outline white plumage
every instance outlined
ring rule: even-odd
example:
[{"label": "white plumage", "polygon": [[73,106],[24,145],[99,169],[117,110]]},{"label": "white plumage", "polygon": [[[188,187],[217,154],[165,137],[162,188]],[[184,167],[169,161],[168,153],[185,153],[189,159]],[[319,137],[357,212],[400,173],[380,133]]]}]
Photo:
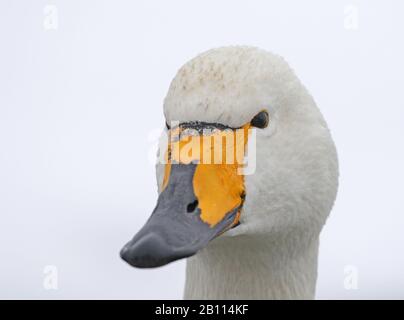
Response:
[{"label": "white plumage", "polygon": [[[314,297],[317,274],[317,259],[320,232],[330,212],[336,196],[338,181],[338,166],[336,150],[327,126],[313,99],[283,58],[260,49],[248,47],[227,47],[210,50],[196,57],[181,68],[172,82],[164,104],[164,110],[167,121],[202,121],[220,123],[233,127],[238,127],[246,123],[261,110],[268,109],[270,116],[269,127],[257,131],[257,163],[256,174],[245,176],[246,198],[241,217],[241,225],[214,240],[204,249],[187,261],[185,299],[310,299]],[[162,179],[162,169],[158,166],[157,174],[160,186]]]}]

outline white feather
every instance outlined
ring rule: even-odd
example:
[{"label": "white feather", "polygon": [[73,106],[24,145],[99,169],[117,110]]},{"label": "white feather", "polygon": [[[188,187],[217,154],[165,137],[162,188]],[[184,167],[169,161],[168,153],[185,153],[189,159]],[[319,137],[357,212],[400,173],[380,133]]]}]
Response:
[{"label": "white feather", "polygon": [[[250,121],[257,113],[264,109],[269,110],[270,124],[266,129],[257,129],[257,163],[256,174],[245,176],[246,198],[241,217],[241,225],[212,241],[209,246],[187,261],[187,274],[185,290],[185,299],[247,299],[251,298],[270,299],[314,299],[316,281],[319,234],[332,208],[336,195],[338,183],[338,164],[336,150],[327,126],[313,99],[283,58],[260,49],[248,47],[224,47],[205,52],[184,65],[173,80],[164,103],[166,121],[201,121],[221,123],[234,127],[239,127]],[[158,166],[158,180],[161,185],[162,169]]]}]

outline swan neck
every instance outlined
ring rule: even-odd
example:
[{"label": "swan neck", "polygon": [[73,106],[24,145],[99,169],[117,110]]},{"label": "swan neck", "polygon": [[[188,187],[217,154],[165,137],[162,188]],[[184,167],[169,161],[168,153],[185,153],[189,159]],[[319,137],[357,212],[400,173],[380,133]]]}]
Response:
[{"label": "swan neck", "polygon": [[184,299],[314,299],[315,289],[317,274],[318,238],[308,241],[270,241],[258,238],[244,239],[227,238],[214,240],[211,245],[187,260]]}]

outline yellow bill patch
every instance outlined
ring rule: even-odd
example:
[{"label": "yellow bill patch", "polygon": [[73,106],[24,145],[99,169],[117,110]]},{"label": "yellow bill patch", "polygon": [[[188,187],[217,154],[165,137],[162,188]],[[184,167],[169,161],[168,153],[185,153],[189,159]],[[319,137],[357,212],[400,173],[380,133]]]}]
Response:
[{"label": "yellow bill patch", "polygon": [[[244,189],[244,176],[239,174],[238,169],[243,166],[244,159],[250,126],[249,124],[239,129],[233,130],[216,130],[209,133],[197,134],[186,134],[187,130],[176,128],[170,131],[170,140],[166,154],[167,162],[165,167],[165,171],[162,188],[164,190],[168,185],[171,172],[171,166],[177,164],[188,164],[195,163],[196,167],[193,179],[193,185],[194,193],[198,200],[198,206],[201,211],[200,219],[212,227],[221,221],[228,213],[241,206],[243,201]],[[233,223],[237,223],[240,215],[239,211]]]}]

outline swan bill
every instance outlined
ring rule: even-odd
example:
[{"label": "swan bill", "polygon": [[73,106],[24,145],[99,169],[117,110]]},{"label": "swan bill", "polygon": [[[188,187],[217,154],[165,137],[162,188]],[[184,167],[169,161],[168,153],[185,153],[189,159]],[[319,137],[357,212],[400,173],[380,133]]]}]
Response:
[{"label": "swan bill", "polygon": [[199,202],[195,194],[193,186],[198,165],[194,164],[179,164],[172,165],[169,182],[158,198],[157,205],[148,221],[132,240],[125,245],[121,251],[121,257],[132,266],[140,268],[150,268],[162,266],[173,261],[191,256],[206,246],[213,239],[237,224],[241,205],[237,205],[214,224],[210,224],[202,220]]},{"label": "swan bill", "polygon": [[151,216],[145,225],[121,251],[121,257],[132,266],[142,268],[148,268],[162,266],[172,261],[191,256],[206,246],[213,239],[238,224],[245,197],[244,175],[239,173],[243,163],[250,125],[249,124],[237,129],[231,129],[221,125],[196,122],[179,125],[169,130],[170,140],[165,153],[166,160],[165,171],[157,204]]}]

